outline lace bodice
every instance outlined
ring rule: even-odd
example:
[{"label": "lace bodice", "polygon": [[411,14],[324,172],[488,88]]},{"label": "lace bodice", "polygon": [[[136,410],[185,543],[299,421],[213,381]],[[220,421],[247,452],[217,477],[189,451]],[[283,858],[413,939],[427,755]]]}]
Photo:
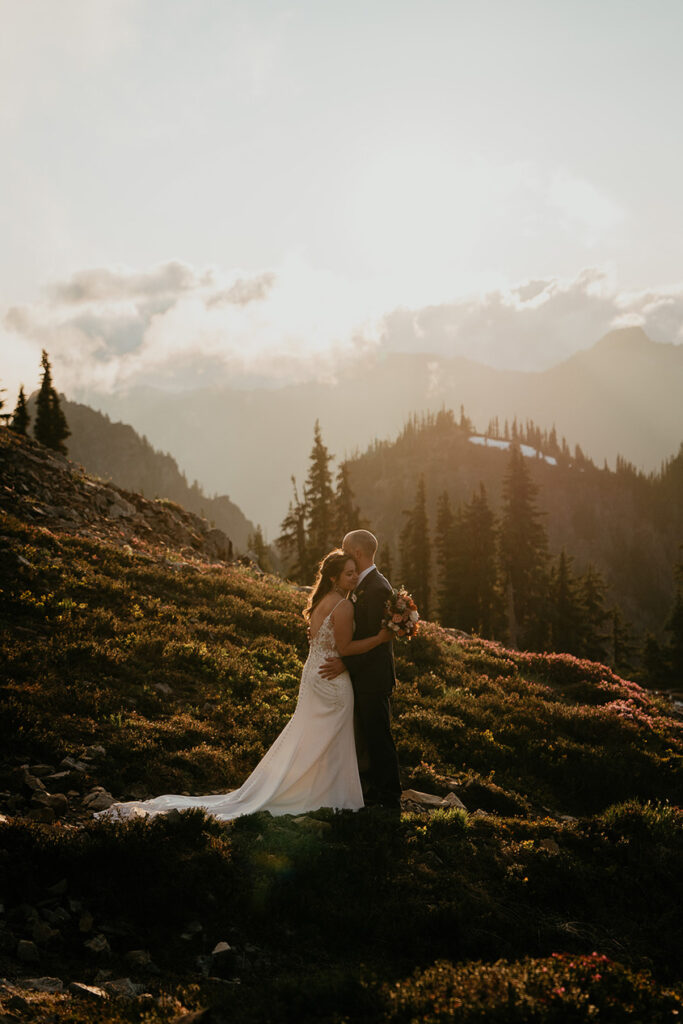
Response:
[{"label": "lace bodice", "polygon": [[309,658],[313,657],[320,662],[329,657],[339,657],[335,644],[334,629],[331,615],[341,601],[328,613],[321,624],[315,636],[311,641],[309,654]]}]

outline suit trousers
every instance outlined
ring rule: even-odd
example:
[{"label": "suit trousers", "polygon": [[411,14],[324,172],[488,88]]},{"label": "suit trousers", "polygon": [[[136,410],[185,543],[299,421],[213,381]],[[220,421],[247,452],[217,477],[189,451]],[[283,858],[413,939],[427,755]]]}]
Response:
[{"label": "suit trousers", "polygon": [[394,809],[400,808],[401,789],[397,751],[391,732],[391,711],[389,695],[365,690],[359,686],[354,688],[356,737],[359,766],[366,804],[377,804]]}]

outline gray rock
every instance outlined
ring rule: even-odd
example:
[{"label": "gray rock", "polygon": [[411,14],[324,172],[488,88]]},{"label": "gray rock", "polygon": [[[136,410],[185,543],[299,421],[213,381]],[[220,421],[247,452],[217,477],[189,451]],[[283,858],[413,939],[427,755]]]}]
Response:
[{"label": "gray rock", "polygon": [[52,945],[57,941],[61,939],[61,935],[59,931],[51,927],[47,921],[39,920],[34,925],[32,931],[32,937],[34,942],[39,945]]},{"label": "gray rock", "polygon": [[41,977],[39,978],[29,978],[23,980],[23,984],[29,988],[36,991],[46,993],[61,993],[65,989],[61,979],[53,977]]},{"label": "gray rock", "polygon": [[120,496],[107,508],[107,514],[110,519],[128,518],[136,514],[136,507]]},{"label": "gray rock", "polygon": [[67,756],[60,761],[60,766],[67,769],[81,773],[85,773],[87,770],[87,766],[83,763]]},{"label": "gray rock", "polygon": [[204,541],[204,546],[206,553],[210,556],[226,561],[232,560],[233,550],[232,543],[226,534],[221,530],[217,528],[212,528],[207,534]]},{"label": "gray rock", "polygon": [[19,940],[17,947],[16,954],[19,960],[25,963],[37,963],[40,959],[40,954],[37,946],[33,941],[25,940]]},{"label": "gray rock", "polygon": [[143,970],[150,967],[152,963],[150,953],[146,950],[139,949],[137,950],[131,950],[126,953],[124,959],[127,965],[138,970]]},{"label": "gray rock", "polygon": [[76,996],[92,1001],[100,1002],[107,1001],[109,997],[104,989],[100,987],[88,985],[78,982],[71,982],[69,986],[69,992]]},{"label": "gray rock", "polygon": [[545,850],[551,854],[556,855],[560,853],[560,848],[558,844],[554,839],[550,838],[544,838],[539,844],[540,848]]},{"label": "gray rock", "polygon": [[467,811],[467,809],[465,805],[459,797],[454,792],[450,792],[443,798],[442,805],[444,807],[452,807]]},{"label": "gray rock", "polygon": [[107,939],[103,934],[100,933],[84,943],[85,948],[91,953],[96,956],[109,956],[111,952],[111,948]]},{"label": "gray rock", "polygon": [[103,989],[112,997],[122,999],[133,999],[143,991],[144,986],[135,984],[131,979],[126,977],[104,982],[102,985]]},{"label": "gray rock", "polygon": [[443,798],[433,794],[429,794],[411,789],[402,792],[401,796],[401,800],[417,804],[423,807],[431,808],[435,808],[443,806]]},{"label": "gray rock", "polygon": [[96,787],[83,798],[82,803],[84,807],[93,812],[108,809],[116,802],[112,795],[102,787]]}]

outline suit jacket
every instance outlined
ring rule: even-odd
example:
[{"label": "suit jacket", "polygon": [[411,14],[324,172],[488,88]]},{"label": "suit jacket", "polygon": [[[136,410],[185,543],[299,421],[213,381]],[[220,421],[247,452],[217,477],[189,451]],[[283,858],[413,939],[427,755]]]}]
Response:
[{"label": "suit jacket", "polygon": [[[389,641],[364,654],[344,656],[343,661],[350,674],[354,690],[360,689],[365,693],[370,692],[385,696],[391,692],[396,682],[395,668],[392,642]],[[392,587],[383,575],[375,567],[363,580],[355,591],[354,616],[355,625],[354,640],[358,640],[373,636],[380,630],[382,620],[385,616],[386,602],[392,591]]]}]

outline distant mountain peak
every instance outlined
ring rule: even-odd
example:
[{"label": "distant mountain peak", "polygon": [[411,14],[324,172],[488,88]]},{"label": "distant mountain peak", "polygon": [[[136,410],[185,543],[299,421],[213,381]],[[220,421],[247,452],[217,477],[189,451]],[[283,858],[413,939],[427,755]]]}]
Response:
[{"label": "distant mountain peak", "polygon": [[646,346],[650,347],[656,344],[645,332],[641,326],[634,325],[614,329],[605,334],[597,343],[594,347],[602,349],[621,349],[619,350],[639,348]]}]

